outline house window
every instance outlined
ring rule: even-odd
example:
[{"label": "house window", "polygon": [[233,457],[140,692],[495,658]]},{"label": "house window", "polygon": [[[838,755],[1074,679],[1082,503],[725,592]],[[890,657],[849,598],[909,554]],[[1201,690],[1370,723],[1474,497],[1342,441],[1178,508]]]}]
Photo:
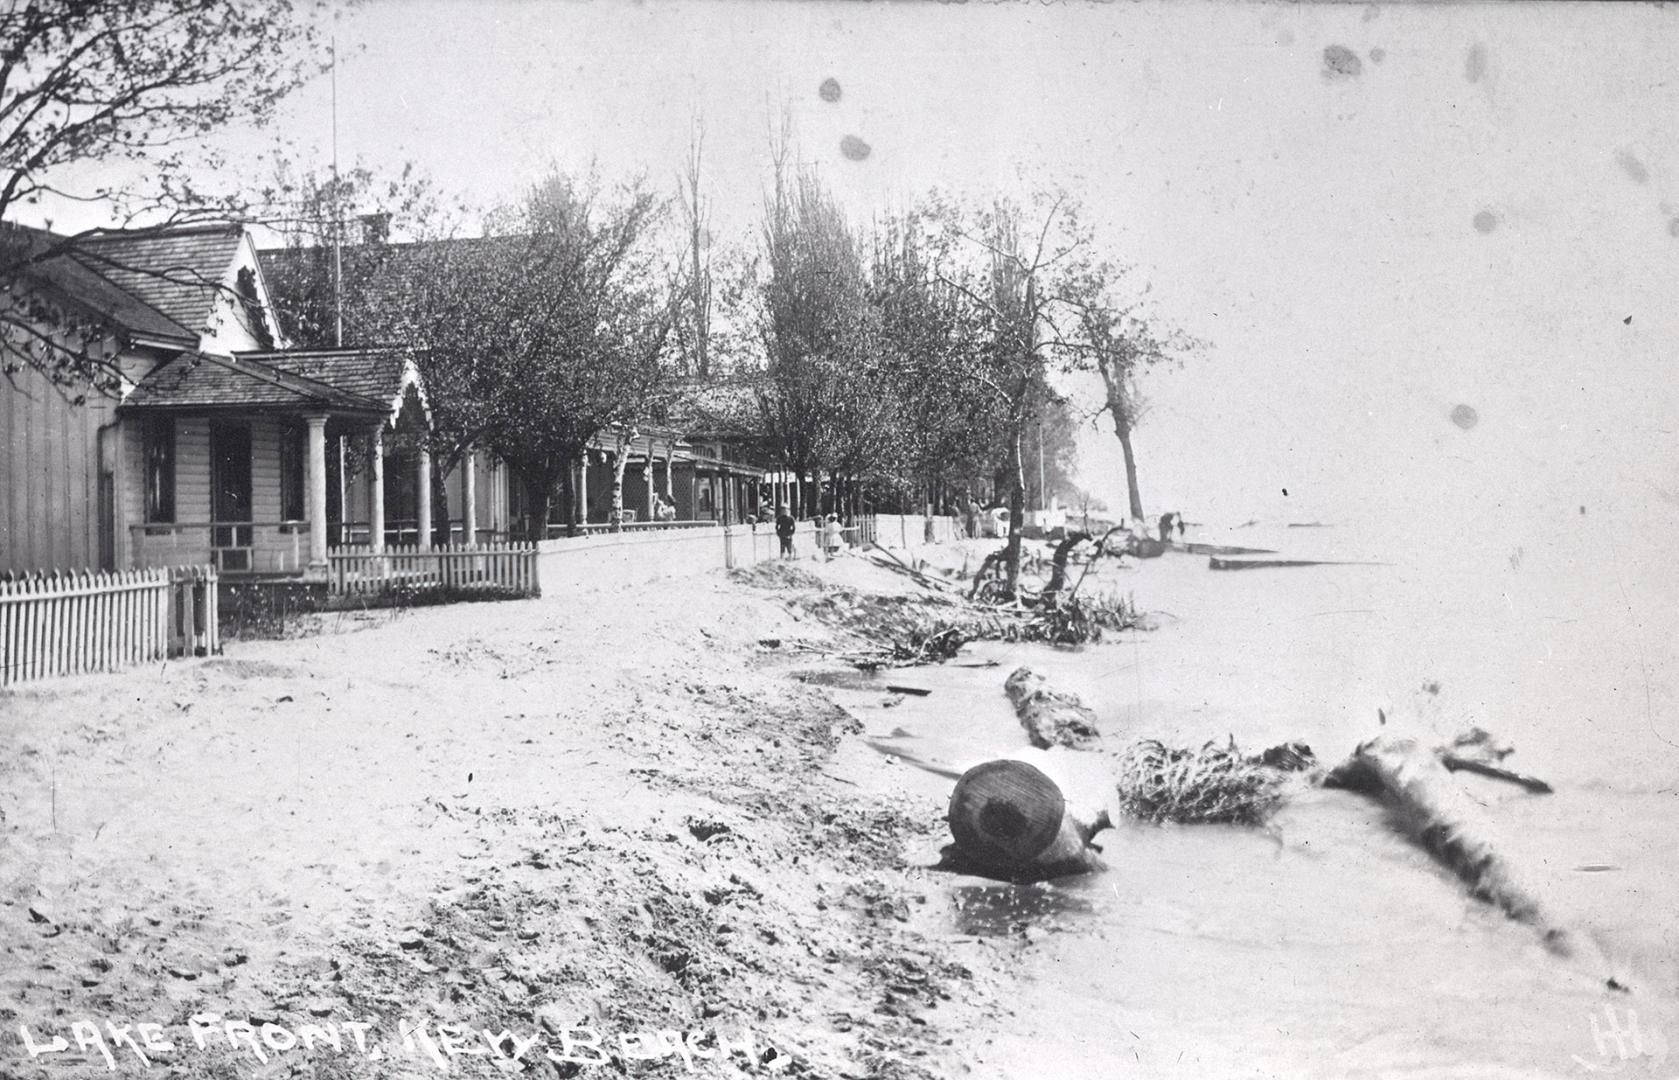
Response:
[{"label": "house window", "polygon": [[300,521],[306,517],[305,494],[306,427],[294,423],[282,429],[280,441],[280,460],[279,464],[281,517],[282,521]]},{"label": "house window", "polygon": [[142,423],[142,452],[144,476],[145,522],[171,523],[175,521],[175,424],[173,418],[164,416],[147,416]]}]

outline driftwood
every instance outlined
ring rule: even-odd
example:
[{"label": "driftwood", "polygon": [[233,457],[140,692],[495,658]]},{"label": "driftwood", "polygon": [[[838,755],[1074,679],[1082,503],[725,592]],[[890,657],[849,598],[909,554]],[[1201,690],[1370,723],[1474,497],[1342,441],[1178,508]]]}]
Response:
[{"label": "driftwood", "polygon": [[1577,945],[1572,933],[1545,908],[1540,885],[1501,853],[1496,833],[1479,806],[1451,776],[1443,762],[1444,750],[1424,746],[1412,737],[1382,736],[1360,745],[1349,760],[1326,777],[1326,786],[1344,787],[1379,795],[1392,807],[1401,825],[1432,855],[1465,882],[1473,895],[1500,908],[1514,919],[1534,926],[1550,950],[1562,956],[1574,955]]},{"label": "driftwood", "polygon": [[1076,695],[1050,689],[1045,678],[1026,666],[1015,670],[1005,681],[1005,690],[1032,745],[1043,750],[1052,746],[1083,747],[1100,737],[1093,712],[1082,704]]},{"label": "driftwood", "polygon": [[[911,578],[921,585],[936,592],[948,594],[957,591],[949,582],[941,580],[905,563],[889,550],[876,544],[869,553],[870,561],[886,569],[900,573]],[[884,555],[884,560],[877,556]]]},{"label": "driftwood", "polygon": [[1014,881],[1032,881],[1101,869],[1099,850],[1090,843],[1094,834],[1111,825],[1104,810],[1091,822],[1082,822],[1069,812],[1061,789],[1040,770],[1030,764],[1012,760],[997,760],[978,765],[964,773],[953,790],[947,815],[955,846],[946,852],[946,868]]}]

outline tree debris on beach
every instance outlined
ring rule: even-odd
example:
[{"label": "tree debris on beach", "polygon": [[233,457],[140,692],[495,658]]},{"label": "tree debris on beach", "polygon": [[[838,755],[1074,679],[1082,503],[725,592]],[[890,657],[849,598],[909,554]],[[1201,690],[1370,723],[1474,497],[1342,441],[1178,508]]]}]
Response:
[{"label": "tree debris on beach", "polygon": [[735,580],[761,588],[789,591],[789,605],[858,641],[856,647],[832,649],[833,657],[865,670],[943,662],[955,657],[964,644],[975,640],[1040,641],[1055,644],[1078,644],[1099,640],[1105,630],[1147,627],[1130,598],[1106,595],[1080,599],[1071,589],[1058,602],[1045,604],[1038,595],[1023,589],[1021,597],[1011,601],[975,602],[964,596],[960,587],[876,547],[864,557],[873,564],[909,579],[918,587],[911,593],[885,594],[829,584],[812,572],[782,563],[765,563],[732,571]]},{"label": "tree debris on beach", "polygon": [[1075,748],[1086,747],[1101,737],[1095,721],[1095,714],[1074,695],[1051,689],[1045,677],[1027,667],[1020,667],[1008,676],[1004,684],[1005,690],[1032,745],[1042,750],[1056,745]]},{"label": "tree debris on beach", "polygon": [[[1197,750],[1170,747],[1151,739],[1133,745],[1118,756],[1115,785],[1121,809],[1128,815],[1147,822],[1262,824],[1283,801],[1291,787],[1301,787],[1315,776],[1315,759],[1310,748],[1297,742],[1274,747],[1257,756],[1243,755],[1232,740],[1225,747],[1211,742]],[[1095,714],[1074,694],[1051,688],[1043,675],[1021,666],[1005,680],[1005,690],[1033,746],[1044,749],[1056,746],[1074,749],[1088,748],[1101,737]]]},{"label": "tree debris on beach", "polygon": [[[1534,926],[1549,949],[1563,956],[1573,955],[1577,945],[1567,928],[1546,908],[1539,883],[1504,855],[1495,830],[1476,802],[1451,775],[1448,757],[1462,769],[1472,764],[1499,772],[1505,772],[1463,752],[1477,746],[1501,757],[1510,750],[1498,747],[1484,731],[1476,729],[1446,746],[1429,747],[1416,737],[1392,734],[1380,736],[1361,744],[1347,761],[1329,773],[1324,784],[1377,796],[1392,809],[1396,824],[1464,882],[1474,896],[1501,909],[1513,919]],[[1507,773],[1532,792],[1541,782],[1519,774]]]},{"label": "tree debris on beach", "polygon": [[1121,807],[1128,815],[1148,822],[1189,824],[1208,823],[1260,825],[1282,804],[1299,774],[1289,769],[1287,764],[1310,762],[1310,751],[1291,750],[1292,757],[1284,759],[1275,748],[1258,757],[1244,756],[1232,741],[1223,746],[1210,742],[1197,750],[1169,747],[1153,739],[1135,744],[1120,756],[1117,786]]}]

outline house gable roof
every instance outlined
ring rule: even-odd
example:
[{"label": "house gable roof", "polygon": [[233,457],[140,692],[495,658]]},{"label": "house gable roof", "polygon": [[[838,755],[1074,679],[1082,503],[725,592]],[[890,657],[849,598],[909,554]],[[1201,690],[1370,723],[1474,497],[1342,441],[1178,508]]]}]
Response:
[{"label": "house gable roof", "polygon": [[76,240],[74,259],[195,334],[205,331],[219,294],[245,235],[241,225],[207,225],[154,231],[94,233]]}]

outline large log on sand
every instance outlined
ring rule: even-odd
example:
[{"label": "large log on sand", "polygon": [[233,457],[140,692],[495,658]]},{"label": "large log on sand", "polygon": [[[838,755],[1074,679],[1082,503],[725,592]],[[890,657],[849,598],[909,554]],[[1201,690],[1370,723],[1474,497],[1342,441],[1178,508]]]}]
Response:
[{"label": "large log on sand", "polygon": [[1014,881],[1039,880],[1100,869],[1099,851],[1089,843],[1095,833],[1111,825],[1104,810],[1092,823],[1081,822],[1069,811],[1059,786],[1034,765],[1014,760],[994,760],[971,768],[959,779],[951,796],[948,821],[956,846],[951,868]]},{"label": "large log on sand", "polygon": [[1076,695],[1049,689],[1046,678],[1026,666],[1015,670],[1005,681],[1005,690],[1032,745],[1040,749],[1047,749],[1053,746],[1083,747],[1100,737],[1093,712],[1082,704]]}]

